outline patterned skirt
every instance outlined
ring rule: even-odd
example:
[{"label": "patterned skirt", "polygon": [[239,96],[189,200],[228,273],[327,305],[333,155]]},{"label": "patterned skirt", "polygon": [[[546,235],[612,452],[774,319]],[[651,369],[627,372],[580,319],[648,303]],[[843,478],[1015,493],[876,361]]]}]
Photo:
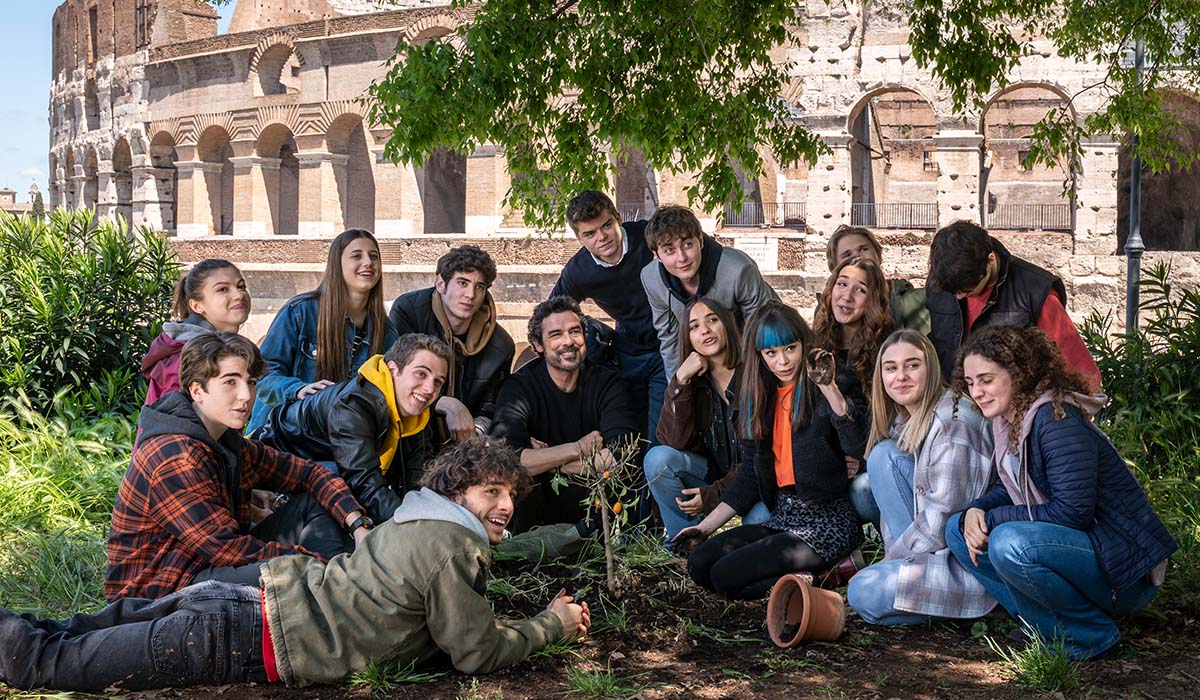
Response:
[{"label": "patterned skirt", "polygon": [[862,527],[848,498],[844,497],[822,503],[808,504],[793,494],[781,491],[770,517],[763,525],[770,529],[789,532],[800,538],[830,565],[837,563],[859,547],[863,540]]}]

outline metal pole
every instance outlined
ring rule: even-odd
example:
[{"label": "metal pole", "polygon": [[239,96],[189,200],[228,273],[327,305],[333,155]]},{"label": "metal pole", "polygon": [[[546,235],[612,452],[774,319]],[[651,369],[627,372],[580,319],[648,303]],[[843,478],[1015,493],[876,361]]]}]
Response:
[{"label": "metal pole", "polygon": [[[1125,252],[1127,256],[1127,288],[1126,333],[1133,333],[1138,327],[1138,314],[1140,303],[1140,291],[1139,287],[1141,258],[1145,248],[1140,229],[1141,187],[1141,158],[1135,155],[1131,163],[1131,169],[1129,211],[1129,232],[1125,246]],[[1136,44],[1135,55],[1135,67],[1140,81],[1144,65],[1144,42],[1139,39]],[[1131,151],[1136,152],[1139,142],[1139,137],[1135,131],[1131,144]]]}]

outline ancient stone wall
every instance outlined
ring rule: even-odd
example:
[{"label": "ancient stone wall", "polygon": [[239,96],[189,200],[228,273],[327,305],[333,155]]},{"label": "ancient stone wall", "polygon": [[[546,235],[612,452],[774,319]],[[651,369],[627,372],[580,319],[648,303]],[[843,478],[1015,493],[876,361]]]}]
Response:
[{"label": "ancient stone wall", "polygon": [[[439,153],[418,165],[394,165],[383,156],[388,130],[367,123],[365,93],[401,41],[427,41],[450,33],[473,17],[473,9],[417,0],[386,6],[363,0],[240,0],[233,23],[246,31],[215,35],[216,15],[201,0],[66,0],[54,14],[55,79],[51,97],[51,204],[95,207],[102,216],[123,216],[170,233],[183,260],[219,255],[244,263],[264,290],[255,317],[308,284],[330,238],[347,227],[367,228],[379,235],[389,269],[389,293],[427,281],[438,254],[468,239],[492,250],[509,280],[495,295],[514,324],[552,285],[558,269],[576,248],[573,239],[536,237],[503,201],[511,183],[503,150],[486,144],[468,154]],[[1011,71],[1012,84],[974,111],[959,114],[928,71],[918,68],[907,45],[906,2],[800,1],[790,37],[774,54],[789,64],[790,78],[783,95],[829,148],[814,164],[782,164],[765,151],[766,172],[757,179],[742,178],[748,204],[739,210],[699,212],[705,227],[754,257],[785,298],[807,310],[825,277],[824,241],[843,222],[871,226],[884,242],[887,273],[922,283],[931,231],[957,218],[978,221],[995,232],[1017,253],[1058,272],[1067,279],[1073,315],[1121,306],[1124,259],[1118,256],[1118,190],[1129,170],[1115,137],[1099,136],[1086,143],[1079,162],[1056,168],[1026,167],[1031,126],[1052,108],[1082,120],[1097,107],[1097,93],[1084,91],[1068,107],[1066,98],[1103,75],[1100,66],[1066,61],[1044,40]],[[612,192],[626,218],[646,217],[661,203],[682,203],[693,174],[662,171],[634,152],[613,154]],[[1190,172],[1151,179],[1147,196],[1162,216],[1152,220],[1176,248],[1199,245],[1200,179]],[[1182,94],[1172,103],[1190,126],[1179,137],[1200,143],[1200,101]],[[1175,253],[1177,276],[1195,283],[1196,254]],[[138,19],[152,22],[152,31],[138,31]]]}]

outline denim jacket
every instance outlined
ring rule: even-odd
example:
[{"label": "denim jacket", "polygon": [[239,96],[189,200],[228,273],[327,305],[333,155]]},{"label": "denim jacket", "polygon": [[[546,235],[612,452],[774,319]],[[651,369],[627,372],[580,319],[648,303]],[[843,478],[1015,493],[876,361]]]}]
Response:
[{"label": "denim jacket", "polygon": [[[295,400],[297,390],[317,379],[317,333],[319,297],[313,292],[307,292],[291,298],[278,312],[261,344],[260,349],[267,366],[267,374],[257,384],[257,399],[246,432],[252,436],[265,422],[272,407]],[[352,356],[353,341],[357,330],[352,320],[347,316],[345,325],[346,343],[345,371],[349,377],[371,355],[370,346],[374,331],[368,327],[366,342]],[[397,338],[394,328],[386,322],[383,349],[388,348]]]}]

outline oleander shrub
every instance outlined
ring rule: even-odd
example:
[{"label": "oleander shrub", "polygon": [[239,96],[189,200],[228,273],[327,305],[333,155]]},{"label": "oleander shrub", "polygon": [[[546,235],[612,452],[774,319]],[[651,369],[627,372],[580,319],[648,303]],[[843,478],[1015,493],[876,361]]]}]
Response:
[{"label": "oleander shrub", "polygon": [[1111,334],[1112,317],[1094,312],[1086,321],[1081,331],[1101,371],[1104,391],[1112,400],[1096,419],[1139,478],[1157,512],[1181,547],[1172,559],[1163,593],[1192,606],[1200,605],[1200,595],[1193,583],[1200,575],[1200,384],[1195,380],[1200,363],[1200,290],[1174,288],[1170,281],[1170,266],[1159,264],[1144,272],[1140,285],[1142,327],[1131,332]]},{"label": "oleander shrub", "polygon": [[132,232],[123,221],[97,220],[91,211],[58,209],[42,220],[0,213],[0,395],[10,397],[23,394],[34,409],[46,413],[61,393],[74,405],[96,415],[135,408],[142,398],[138,365],[169,311],[171,290],[180,270],[164,236],[145,228]]}]

